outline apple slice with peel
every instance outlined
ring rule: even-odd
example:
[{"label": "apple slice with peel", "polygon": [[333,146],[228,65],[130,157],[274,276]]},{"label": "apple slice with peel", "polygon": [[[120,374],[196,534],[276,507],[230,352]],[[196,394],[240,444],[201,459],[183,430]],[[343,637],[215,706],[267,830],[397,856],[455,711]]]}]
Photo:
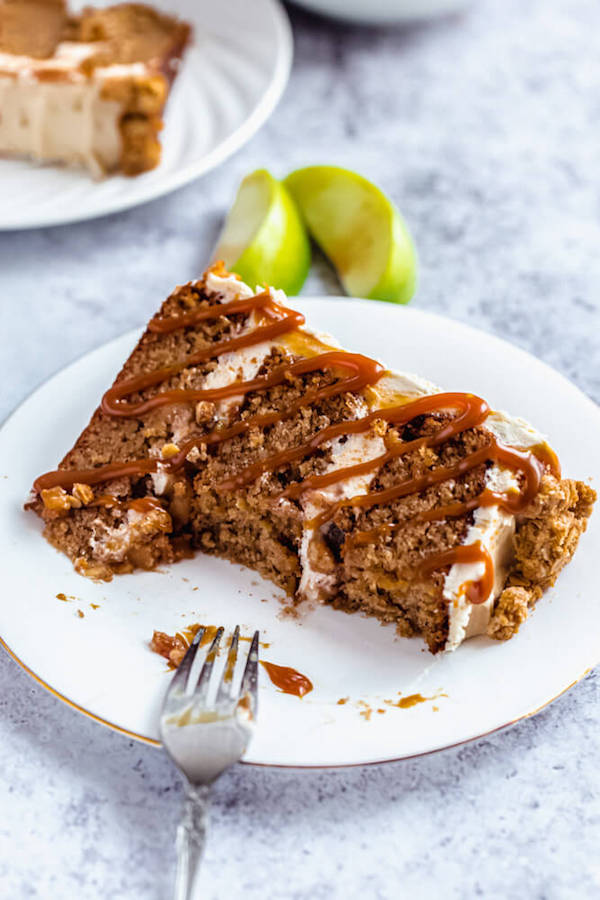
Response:
[{"label": "apple slice with peel", "polygon": [[417,260],[412,239],[406,225],[397,209],[378,187],[353,171],[333,166],[311,166],[294,171],[285,179],[284,183],[298,205],[310,234],[334,265],[345,289],[350,295],[402,303],[409,302],[416,288]]},{"label": "apple slice with peel", "polygon": [[228,215],[215,252],[215,259],[222,259],[229,270],[236,273],[251,287],[263,284],[282,289],[291,296],[299,292],[309,271],[311,255],[310,244],[301,216],[287,189],[266,170],[260,169],[246,176],[241,183],[233,205]]}]

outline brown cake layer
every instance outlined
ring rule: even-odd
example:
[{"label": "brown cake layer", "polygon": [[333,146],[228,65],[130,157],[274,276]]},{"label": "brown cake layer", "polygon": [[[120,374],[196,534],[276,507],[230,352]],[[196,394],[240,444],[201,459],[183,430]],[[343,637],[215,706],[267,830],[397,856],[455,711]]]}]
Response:
[{"label": "brown cake layer", "polygon": [[180,55],[189,39],[190,29],[188,25],[171,16],[159,12],[148,5],[136,3],[124,3],[104,8],[87,7],[79,14],[69,16],[65,0],[0,0],[0,51],[13,54],[42,58],[52,58],[60,41],[70,41],[99,44],[96,64],[106,65],[139,62],[156,62],[158,67],[167,66],[170,59]]},{"label": "brown cake layer", "polygon": [[[45,63],[43,67],[31,68],[30,77],[41,82],[66,83],[82,76],[92,80],[96,71],[102,78],[101,100],[119,104],[119,128],[122,147],[117,164],[99,162],[108,171],[121,171],[125,174],[135,175],[155,167],[161,159],[159,136],[163,126],[162,115],[172,82],[191,34],[190,26],[174,17],[163,14],[144,4],[126,3],[100,9],[86,8],[79,15],[69,16],[63,0],[0,0],[0,52],[26,57]],[[64,67],[56,54],[63,41],[90,47],[90,53],[70,70]],[[143,72],[110,74],[105,79],[102,71],[111,65],[143,64]],[[3,72],[0,63],[0,76],[10,77],[12,71]]]},{"label": "brown cake layer", "polygon": [[[481,424],[468,427],[435,446],[437,432],[453,425],[455,416],[444,407],[397,424],[374,412],[366,435],[402,452],[374,470],[368,491],[373,499],[412,481],[426,486],[385,502],[333,504],[324,491],[304,488],[331,471],[334,444],[319,437],[338,427],[344,446],[344,428],[365,418],[365,390],[339,390],[348,373],[335,366],[303,372],[293,369],[323,351],[321,340],[299,330],[279,335],[252,378],[272,380],[226,400],[199,400],[188,392],[201,391],[224,355],[214,350],[272,321],[265,312],[253,325],[253,311],[218,315],[164,332],[150,325],[115,381],[115,385],[171,367],[157,383],[117,396],[111,391],[55,474],[41,480],[32,507],[43,517],[49,542],[70,557],[79,571],[97,579],[173,561],[196,548],[252,567],[299,600],[303,599],[303,535],[317,508],[322,519],[308,550],[310,566],[332,586],[319,598],[342,610],[362,612],[396,624],[402,635],[421,634],[435,653],[447,642],[449,609],[442,592],[450,563],[428,570],[427,563],[462,548],[493,454],[493,435]],[[517,631],[527,612],[572,556],[596,495],[586,484],[559,478],[550,463],[539,463],[539,486],[518,515],[511,562],[488,631],[503,640]],[[204,280],[178,288],[162,306],[156,323],[192,318],[215,304],[230,303],[225,296],[208,292]],[[134,462],[157,467],[155,472],[134,471],[111,477],[101,467]],[[437,511],[454,505],[466,510],[437,517]],[[161,396],[171,391],[186,391],[160,406]],[[465,471],[436,481],[439,475],[462,467]],[[72,470],[94,470],[81,478],[68,475]],[[142,403],[149,407],[133,414],[129,406]],[[193,356],[205,357],[195,365],[185,363]],[[524,491],[526,475],[519,473],[519,484]]]},{"label": "brown cake layer", "polygon": [[51,58],[67,27],[68,20],[65,0],[0,0],[0,51],[7,53],[42,58]]}]

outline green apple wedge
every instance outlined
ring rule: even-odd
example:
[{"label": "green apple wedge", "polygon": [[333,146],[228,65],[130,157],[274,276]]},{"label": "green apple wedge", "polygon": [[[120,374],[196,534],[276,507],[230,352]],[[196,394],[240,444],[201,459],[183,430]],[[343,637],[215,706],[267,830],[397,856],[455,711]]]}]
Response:
[{"label": "green apple wedge", "polygon": [[241,183],[233,205],[228,215],[215,252],[215,259],[222,259],[229,270],[236,273],[253,288],[258,285],[267,285],[282,289],[291,296],[299,292],[309,271],[311,256],[310,244],[303,221],[295,204],[284,185],[264,169],[259,169],[245,177]]},{"label": "green apple wedge", "polygon": [[414,245],[407,227],[398,210],[378,187],[353,171],[333,166],[311,166],[294,171],[285,179],[284,183],[298,205],[310,234],[333,264],[345,289],[350,295],[407,304],[413,295],[416,287],[417,261]]}]

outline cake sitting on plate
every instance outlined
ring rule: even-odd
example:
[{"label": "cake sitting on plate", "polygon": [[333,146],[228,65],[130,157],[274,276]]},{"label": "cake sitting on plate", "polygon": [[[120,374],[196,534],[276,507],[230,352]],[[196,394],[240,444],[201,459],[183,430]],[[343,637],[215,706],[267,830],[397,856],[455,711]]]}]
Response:
[{"label": "cake sitting on plate", "polygon": [[37,161],[87,167],[96,177],[117,171],[132,176],[153,168],[160,162],[161,148],[158,136],[162,127],[162,115],[176,71],[190,37],[189,25],[142,4],[128,3],[97,9],[88,6],[79,15],[69,15],[64,0],[0,0],[0,155],[29,157]]},{"label": "cake sitting on plate", "polygon": [[595,500],[595,492],[583,482],[562,478],[558,460],[541,434],[521,419],[490,409],[485,400],[471,393],[445,392],[420,377],[391,371],[380,362],[341,348],[334,338],[311,331],[279,290],[254,290],[216,264],[198,281],[176,289],[153,319],[86,428],[57,469],[37,478],[29,505],[44,519],[47,540],[70,557],[79,573],[98,579],[169,563],[197,549],[247,565],[280,586],[297,601],[315,601],[396,623],[400,635],[422,635],[432,652],[455,649],[466,637],[485,633],[500,640],[511,637],[575,551]]}]

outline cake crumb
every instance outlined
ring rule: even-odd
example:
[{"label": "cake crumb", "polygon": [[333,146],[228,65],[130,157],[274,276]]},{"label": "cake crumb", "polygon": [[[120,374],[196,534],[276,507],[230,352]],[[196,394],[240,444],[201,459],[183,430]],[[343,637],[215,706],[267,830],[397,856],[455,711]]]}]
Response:
[{"label": "cake crumb", "polygon": [[80,609],[78,609],[77,612],[77,616],[80,618],[84,618],[84,614],[82,610]]},{"label": "cake crumb", "polygon": [[278,618],[284,618],[300,619],[300,613],[297,607],[292,604],[288,604],[283,606],[277,615]]},{"label": "cake crumb", "polygon": [[364,701],[360,700],[357,705],[363,708],[359,711],[359,715],[365,719],[365,721],[370,721],[373,711],[370,705]]},{"label": "cake crumb", "polygon": [[527,619],[530,604],[534,602],[531,592],[522,587],[509,587],[502,592],[493,615],[487,629],[488,636],[496,640],[505,641],[509,639],[518,632],[521,624]]}]

